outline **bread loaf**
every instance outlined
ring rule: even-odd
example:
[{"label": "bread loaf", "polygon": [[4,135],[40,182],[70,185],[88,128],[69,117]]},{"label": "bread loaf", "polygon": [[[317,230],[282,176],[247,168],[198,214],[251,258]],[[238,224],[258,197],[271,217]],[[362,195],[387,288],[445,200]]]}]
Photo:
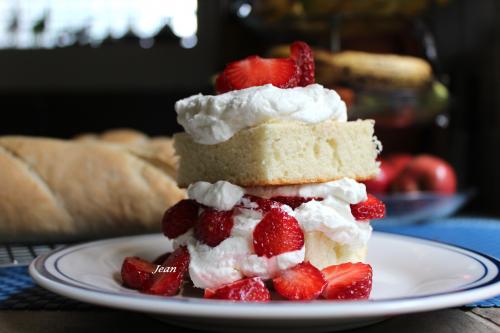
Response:
[{"label": "bread loaf", "polygon": [[74,140],[64,140],[15,136],[0,137],[0,241],[34,241],[82,239],[92,237],[101,237],[148,231],[158,231],[162,214],[169,207],[185,196],[184,191],[178,188],[175,181],[176,161],[173,154],[172,140],[166,138],[153,140],[146,139],[124,144],[107,142],[98,138]]}]

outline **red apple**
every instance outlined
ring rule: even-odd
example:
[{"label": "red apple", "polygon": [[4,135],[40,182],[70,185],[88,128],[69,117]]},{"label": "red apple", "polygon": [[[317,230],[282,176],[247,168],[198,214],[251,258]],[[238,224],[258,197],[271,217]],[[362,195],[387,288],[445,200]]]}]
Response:
[{"label": "red apple", "polygon": [[380,170],[376,177],[369,180],[363,182],[366,186],[367,192],[372,193],[386,193],[388,190],[394,178],[394,173],[392,165],[386,162],[385,160],[381,159]]},{"label": "red apple", "polygon": [[394,171],[394,177],[396,178],[406,167],[413,158],[413,156],[409,154],[399,153],[395,154],[392,154],[385,157],[385,162],[391,164],[392,167]]},{"label": "red apple", "polygon": [[456,175],[454,169],[445,161],[437,157],[429,155],[419,155],[412,160],[394,181],[393,187],[396,191],[407,192],[412,192],[429,191],[442,194],[452,194],[456,192]]}]

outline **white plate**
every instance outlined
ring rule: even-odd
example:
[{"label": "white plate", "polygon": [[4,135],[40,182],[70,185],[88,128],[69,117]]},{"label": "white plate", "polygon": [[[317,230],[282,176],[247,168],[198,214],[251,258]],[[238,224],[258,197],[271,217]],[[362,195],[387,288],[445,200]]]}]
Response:
[{"label": "white plate", "polygon": [[38,284],[56,293],[78,300],[104,306],[148,313],[167,321],[189,327],[208,330],[243,331],[267,330],[280,331],[331,331],[366,325],[394,315],[458,306],[500,295],[500,261],[466,249],[411,237],[375,232],[370,242],[368,261],[374,269],[373,291],[369,301],[349,301],[337,302],[322,300],[307,302],[274,301],[266,304],[256,303],[237,303],[184,296],[162,297],[142,294],[122,287],[120,281],[120,267],[124,256],[137,255],[151,260],[163,252],[164,238],[160,234],[118,238],[87,243],[56,250],[35,260],[30,266],[30,274]]}]

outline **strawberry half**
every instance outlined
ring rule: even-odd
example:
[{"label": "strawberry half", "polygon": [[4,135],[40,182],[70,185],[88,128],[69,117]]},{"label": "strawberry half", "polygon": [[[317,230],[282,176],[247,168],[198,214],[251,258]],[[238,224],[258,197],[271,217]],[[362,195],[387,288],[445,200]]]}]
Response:
[{"label": "strawberry half", "polygon": [[271,298],[270,293],[261,278],[257,277],[239,280],[215,289],[205,289],[204,297],[210,299],[218,299],[233,300],[255,302],[268,302]]},{"label": "strawberry half", "polygon": [[313,200],[321,201],[324,198],[316,197],[310,197],[290,196],[275,196],[277,197],[272,197],[271,200],[276,201],[289,206],[293,209],[295,209],[304,203]]},{"label": "strawberry half", "polygon": [[327,285],[323,291],[322,296],[327,299],[336,300],[351,300],[368,299],[372,286],[372,269],[370,265],[362,263],[346,263],[338,265],[333,265],[325,268],[321,271],[327,281]]},{"label": "strawberry half", "polygon": [[221,243],[224,240],[229,237],[233,226],[233,211],[220,211],[210,208],[206,208],[199,217],[194,229],[194,234],[197,239],[210,246],[214,247]]},{"label": "strawberry half", "polygon": [[255,253],[259,256],[265,256],[269,258],[285,252],[300,250],[304,244],[304,234],[299,224],[295,218],[279,208],[273,208],[265,214],[263,218],[256,226],[253,233],[253,242]]},{"label": "strawberry half", "polygon": [[169,270],[165,272],[156,272],[153,276],[148,287],[143,291],[150,294],[168,296],[173,296],[177,293],[181,285],[188,270],[190,256],[186,247],[179,247],[160,265]]},{"label": "strawberry half", "polygon": [[228,91],[241,89],[268,84],[281,88],[297,87],[300,79],[300,69],[294,60],[289,58],[271,58],[267,59],[254,55],[241,60],[230,63],[226,67],[216,80],[216,89],[218,94],[224,93]]},{"label": "strawberry half", "polygon": [[122,264],[121,273],[122,281],[125,286],[133,289],[142,290],[146,288],[148,283],[152,279],[153,273],[156,269],[156,265],[138,257],[126,257]]},{"label": "strawberry half", "polygon": [[276,291],[282,296],[291,300],[309,300],[316,299],[322,292],[326,285],[326,281],[324,278],[322,273],[318,269],[308,262],[304,262],[282,272],[281,275],[273,279],[273,284]]},{"label": "strawberry half", "polygon": [[306,86],[315,83],[315,66],[313,54],[312,50],[309,45],[304,42],[300,41],[295,41],[290,47],[290,56],[296,63],[299,67],[301,72],[300,79],[298,85],[301,86]]},{"label": "strawberry half", "polygon": [[384,218],[386,209],[385,204],[374,196],[368,193],[368,197],[366,201],[358,203],[359,204],[350,205],[352,214],[355,218],[355,219],[360,221],[373,219]]},{"label": "strawberry half", "polygon": [[170,238],[175,238],[183,234],[189,230],[194,225],[197,220],[198,216],[199,205],[196,201],[192,200],[185,199],[180,201],[176,204],[168,209],[165,213],[162,219],[162,228],[164,235]]}]

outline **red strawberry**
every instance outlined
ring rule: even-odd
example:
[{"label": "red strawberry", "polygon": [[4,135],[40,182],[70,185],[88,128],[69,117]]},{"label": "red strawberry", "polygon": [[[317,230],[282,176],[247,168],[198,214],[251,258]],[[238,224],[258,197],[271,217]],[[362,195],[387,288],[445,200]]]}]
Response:
[{"label": "red strawberry", "polygon": [[195,223],[198,217],[199,204],[193,200],[184,199],[180,201],[176,204],[168,209],[165,213],[162,219],[162,228],[164,235],[170,238],[175,238],[183,234],[189,230]]},{"label": "red strawberry", "polygon": [[163,262],[162,266],[169,271],[163,272],[158,271],[154,274],[152,279],[144,292],[156,295],[171,296],[176,295],[183,281],[189,266],[190,256],[186,247],[179,247]]},{"label": "red strawberry", "polygon": [[194,234],[197,239],[210,246],[214,247],[221,243],[224,240],[229,237],[233,226],[233,211],[220,211],[210,208],[208,208],[203,211],[194,227]]},{"label": "red strawberry", "polygon": [[315,197],[310,197],[290,196],[275,196],[277,197],[273,197],[270,199],[287,205],[294,209],[298,207],[302,204],[309,201],[314,200],[320,201],[324,199],[323,198]]},{"label": "red strawberry", "polygon": [[244,301],[257,302],[266,302],[270,300],[270,293],[261,278],[257,277],[239,280],[215,289],[205,289],[204,297],[211,299],[220,299]]},{"label": "red strawberry", "polygon": [[321,271],[327,281],[327,285],[322,293],[323,297],[327,299],[341,300],[368,299],[372,286],[372,269],[370,265],[362,263],[345,263],[338,265],[333,265],[325,268]]},{"label": "red strawberry", "polygon": [[266,213],[261,221],[256,226],[253,233],[253,242],[255,253],[259,256],[265,256],[269,258],[278,255],[282,253],[301,249],[304,244],[304,234],[299,224],[296,219],[288,214],[280,208],[273,208],[268,212]]},{"label": "red strawberry", "polygon": [[285,58],[271,58],[267,59],[254,55],[238,61],[233,62],[227,65],[222,74],[220,74],[216,81],[216,85],[217,93],[223,93],[232,90],[236,90],[268,84],[272,84],[277,87],[282,88],[296,87],[300,78],[300,70],[293,59]]},{"label": "red strawberry", "polygon": [[326,284],[326,281],[321,273],[318,269],[308,262],[304,262],[284,271],[281,275],[273,279],[273,284],[276,291],[282,296],[291,300],[309,300],[316,299],[322,292]]},{"label": "red strawberry", "polygon": [[300,80],[298,84],[300,86],[306,86],[315,83],[315,65],[312,51],[308,44],[304,42],[300,41],[295,41],[290,47],[291,58],[296,62],[300,69],[301,73]]},{"label": "red strawberry", "polygon": [[246,195],[243,197],[255,203],[259,206],[258,207],[257,209],[263,212],[268,212],[270,209],[275,208],[280,208],[282,204],[278,202],[271,199],[267,199],[251,195]]},{"label": "red strawberry", "polygon": [[153,264],[138,257],[126,257],[123,262],[121,270],[121,275],[123,284],[127,287],[139,290],[145,289],[148,283],[151,279],[156,268],[156,265]]},{"label": "red strawberry", "polygon": [[351,205],[351,212],[355,219],[360,221],[381,218],[385,217],[385,204],[381,201],[369,193],[366,201],[357,204]]}]

